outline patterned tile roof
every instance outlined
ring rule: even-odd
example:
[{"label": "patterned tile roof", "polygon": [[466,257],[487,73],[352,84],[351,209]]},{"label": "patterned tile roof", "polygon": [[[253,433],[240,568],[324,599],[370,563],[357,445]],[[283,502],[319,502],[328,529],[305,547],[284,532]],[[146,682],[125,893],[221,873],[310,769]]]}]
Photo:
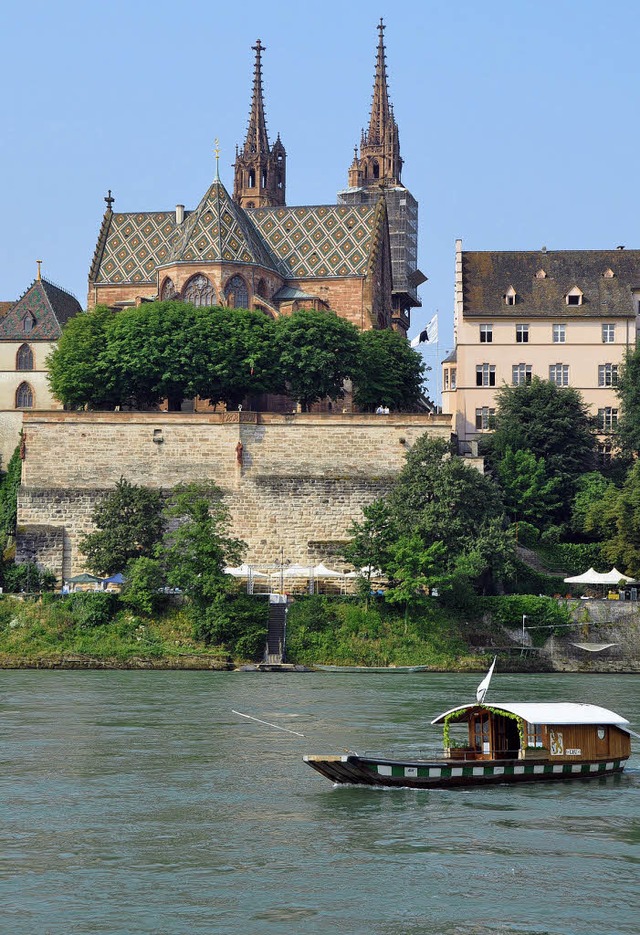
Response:
[{"label": "patterned tile roof", "polygon": [[198,206],[185,221],[178,237],[172,244],[170,255],[164,262],[232,262],[254,264],[276,271],[274,260],[265,244],[245,212],[235,204],[221,182],[215,179]]},{"label": "patterned tile roof", "polygon": [[[14,304],[0,321],[0,339],[37,341],[42,340],[55,340],[60,336],[63,325],[73,316],[82,312],[80,304],[74,296],[43,279],[34,281],[21,298]],[[31,330],[25,330],[25,318],[29,314],[31,318]]]},{"label": "patterned tile roof", "polygon": [[[486,252],[464,251],[462,255],[464,317],[525,317],[560,318],[568,315],[588,318],[599,317],[636,317],[632,289],[640,288],[640,250],[614,250]],[[582,305],[568,307],[565,297],[576,286],[583,292]],[[507,305],[504,296],[512,286],[517,298],[514,305]]]},{"label": "patterned tile roof", "polygon": [[361,205],[321,205],[323,206],[267,207],[245,210],[270,248],[276,260],[278,272],[284,279],[366,275],[375,218],[375,206]]},{"label": "patterned tile roof", "polygon": [[152,283],[156,281],[156,268],[166,262],[172,248],[179,236],[174,211],[125,213],[108,211],[105,215],[90,275],[90,281],[100,283]]},{"label": "patterned tile roof", "polygon": [[10,301],[9,302],[3,301],[0,304],[0,318],[3,318],[8,312],[15,303]]}]

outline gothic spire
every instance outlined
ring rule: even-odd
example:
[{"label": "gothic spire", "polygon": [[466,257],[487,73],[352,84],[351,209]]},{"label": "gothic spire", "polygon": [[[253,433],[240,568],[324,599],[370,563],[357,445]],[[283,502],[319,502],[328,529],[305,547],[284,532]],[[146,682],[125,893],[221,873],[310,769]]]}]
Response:
[{"label": "gothic spire", "polygon": [[367,141],[371,145],[382,144],[386,131],[395,124],[389,100],[386,67],[386,54],[384,40],[384,33],[385,27],[381,17],[378,27],[379,36],[377,50],[373,96]]},{"label": "gothic spire", "polygon": [[259,38],[252,48],[255,52],[255,58],[252,97],[247,134],[244,146],[244,155],[254,154],[269,153],[269,144],[267,130],[263,95],[262,74],[261,53],[266,50]]}]

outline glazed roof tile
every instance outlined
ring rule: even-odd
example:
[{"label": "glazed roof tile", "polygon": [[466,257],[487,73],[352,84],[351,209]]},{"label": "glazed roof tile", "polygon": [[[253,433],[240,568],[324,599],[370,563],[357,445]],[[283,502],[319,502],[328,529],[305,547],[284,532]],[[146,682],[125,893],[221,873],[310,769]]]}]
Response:
[{"label": "glazed roof tile", "polygon": [[[74,296],[44,279],[35,280],[20,299],[10,307],[6,314],[0,320],[0,339],[33,341],[44,340],[55,340],[60,336],[62,328],[69,319],[82,311],[80,304]],[[33,318],[33,325],[29,331],[25,331],[24,324],[25,316],[29,313]]]}]

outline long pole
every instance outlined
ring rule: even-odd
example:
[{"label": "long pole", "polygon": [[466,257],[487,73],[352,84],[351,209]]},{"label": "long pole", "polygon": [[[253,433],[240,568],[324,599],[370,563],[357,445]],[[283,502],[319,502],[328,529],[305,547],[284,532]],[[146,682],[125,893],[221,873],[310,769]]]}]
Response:
[{"label": "long pole", "polygon": [[525,622],[527,618],[527,614],[523,614],[522,617],[522,642],[523,648],[525,645],[525,638],[526,640],[525,631]]}]

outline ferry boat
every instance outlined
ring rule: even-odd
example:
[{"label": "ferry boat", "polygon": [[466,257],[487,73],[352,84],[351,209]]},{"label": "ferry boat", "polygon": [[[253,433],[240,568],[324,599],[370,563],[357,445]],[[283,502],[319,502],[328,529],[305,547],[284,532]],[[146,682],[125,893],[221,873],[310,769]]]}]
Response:
[{"label": "ferry boat", "polygon": [[[485,704],[484,699],[496,660],[478,690],[476,703],[464,704],[438,715],[431,723],[444,725],[444,756],[419,755],[408,757],[350,753],[342,755],[306,755],[303,760],[311,767],[336,784],[423,788],[461,787],[519,782],[599,778],[621,772],[631,753],[631,735],[636,736],[625,718],[599,705],[576,703],[507,703]],[[467,730],[463,745],[454,746],[450,738],[451,727],[456,724],[466,725]]]}]

